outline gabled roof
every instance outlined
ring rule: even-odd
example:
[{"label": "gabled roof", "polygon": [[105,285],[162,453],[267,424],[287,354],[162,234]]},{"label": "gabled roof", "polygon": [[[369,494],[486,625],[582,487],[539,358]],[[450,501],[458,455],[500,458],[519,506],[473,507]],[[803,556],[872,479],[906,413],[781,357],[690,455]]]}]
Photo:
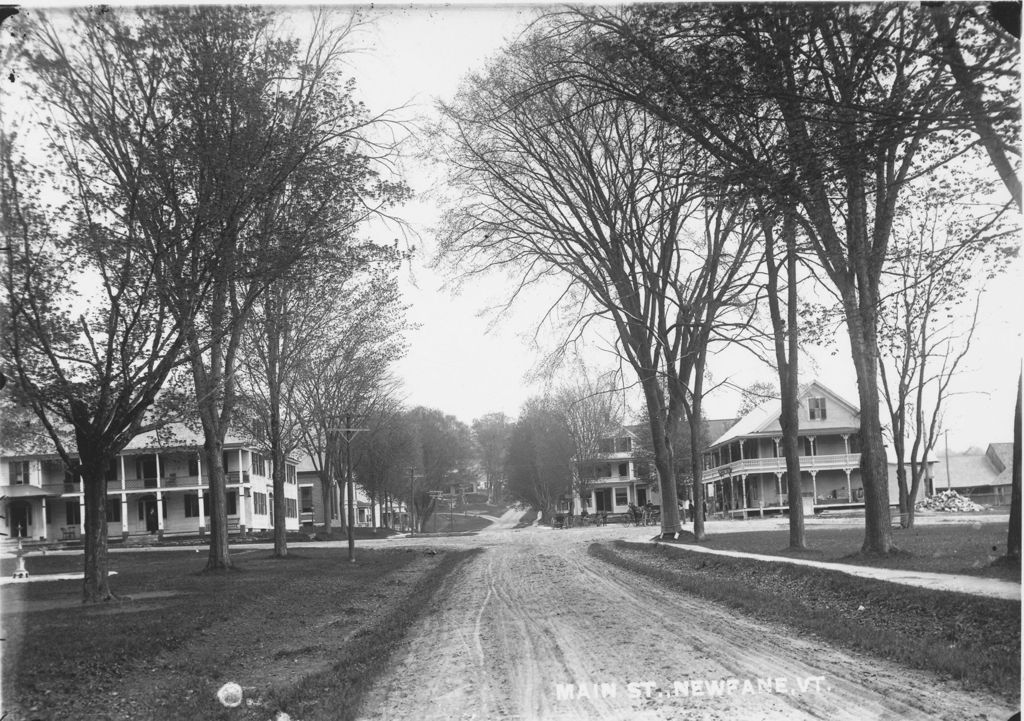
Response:
[{"label": "gabled roof", "polygon": [[[741,418],[725,432],[709,444],[709,449],[743,437],[755,435],[762,433],[770,426],[779,420],[781,413],[781,399],[772,399],[760,405]],[[859,414],[859,408],[815,379],[801,389],[798,397],[801,401],[810,396],[816,391],[828,397],[845,407],[853,414]]]}]

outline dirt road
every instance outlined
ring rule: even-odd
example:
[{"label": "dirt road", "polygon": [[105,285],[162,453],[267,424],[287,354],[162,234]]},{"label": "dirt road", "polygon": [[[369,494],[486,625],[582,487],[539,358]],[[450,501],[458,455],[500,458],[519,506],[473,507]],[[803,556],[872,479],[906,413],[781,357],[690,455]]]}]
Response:
[{"label": "dirt road", "polygon": [[585,553],[589,542],[611,537],[617,529],[603,528],[562,531],[533,528],[455,540],[459,544],[484,545],[487,550],[449,580],[374,689],[361,713],[364,719],[948,719],[1006,719],[1016,710],[985,694],[969,692],[928,674],[834,648],[817,640],[794,639],[784,630],[739,618],[725,608],[660,588],[647,580],[602,563]]}]

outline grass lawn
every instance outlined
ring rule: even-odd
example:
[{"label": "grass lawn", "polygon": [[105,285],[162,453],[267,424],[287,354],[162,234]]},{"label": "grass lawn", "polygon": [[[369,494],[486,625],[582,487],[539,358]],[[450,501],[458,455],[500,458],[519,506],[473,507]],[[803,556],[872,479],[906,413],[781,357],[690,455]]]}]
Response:
[{"label": "grass lawn", "polygon": [[610,544],[592,544],[590,554],[619,567],[635,571],[673,589],[722,603],[754,618],[791,627],[799,634],[812,634],[830,642],[940,674],[1003,694],[1011,700],[1020,700],[1021,649],[1020,602],[921,589],[855,577],[829,570],[760,561],[685,553],[661,546],[616,541]]},{"label": "grass lawn", "polygon": [[1020,581],[1020,567],[990,567],[991,562],[1006,551],[1007,529],[1002,523],[948,523],[940,525],[919,526],[913,529],[893,528],[893,540],[900,552],[886,558],[864,557],[859,552],[865,536],[862,526],[824,527],[807,525],[805,534],[808,551],[792,551],[788,549],[788,528],[769,531],[722,533],[711,535],[698,545],[714,549],[731,550],[770,555],[797,557],[823,561],[921,571],[988,576]]},{"label": "grass lawn", "polygon": [[[201,574],[205,553],[169,551],[111,554],[112,588],[121,601],[93,606],[80,605],[81,581],[29,582],[0,588],[4,642],[3,711],[16,719],[269,719],[280,709],[300,719],[350,719],[357,713],[360,697],[384,667],[388,656],[446,576],[473,552],[450,551],[431,555],[414,549],[357,550],[357,563],[348,563],[346,549],[292,549],[289,559],[273,559],[269,551],[234,549],[237,572]],[[81,570],[82,558],[77,556],[30,557],[28,567],[33,575]],[[216,700],[216,690],[229,681],[243,687],[246,699],[240,708],[226,709]]]}]

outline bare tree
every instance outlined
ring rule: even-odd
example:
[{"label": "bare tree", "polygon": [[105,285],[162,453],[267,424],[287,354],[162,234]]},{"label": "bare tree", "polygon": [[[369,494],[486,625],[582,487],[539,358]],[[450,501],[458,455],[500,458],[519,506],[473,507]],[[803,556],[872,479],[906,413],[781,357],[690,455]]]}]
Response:
[{"label": "bare tree", "polygon": [[[607,62],[577,70],[577,74],[659,115],[733,171],[733,177],[756,195],[797,211],[794,219],[841,303],[858,380],[866,511],[865,552],[886,553],[892,548],[886,466],[879,409],[877,331],[880,274],[888,254],[893,219],[904,188],[915,179],[967,152],[971,142],[955,93],[946,85],[944,68],[927,57],[932,38],[919,8],[906,5],[844,6],[647,6],[616,11],[582,10],[576,13]],[[733,142],[747,119],[778,124],[780,143],[752,156],[750,144]]]},{"label": "bare tree", "polygon": [[[880,376],[882,390],[891,423],[892,442],[896,458],[901,527],[914,527],[914,503],[929,468],[929,456],[939,438],[943,414],[952,383],[969,352],[977,323],[983,292],[977,282],[990,279],[1004,267],[1016,243],[1005,227],[990,227],[990,218],[971,213],[962,201],[976,197],[972,192],[965,198],[930,187],[926,192],[917,194],[898,216],[893,231],[892,259],[885,274],[879,325]],[[984,269],[984,279],[977,278],[973,268]],[[980,236],[978,225],[988,230]]]},{"label": "bare tree", "polygon": [[756,226],[728,186],[702,182],[709,169],[706,158],[647,113],[626,102],[574,85],[563,77],[555,61],[573,50],[539,35],[509,47],[484,75],[470,76],[453,104],[442,106],[449,184],[460,194],[457,207],[446,215],[440,253],[470,274],[500,267],[519,275],[519,293],[542,278],[561,277],[569,281],[563,297],[578,319],[573,332],[581,332],[593,318],[605,318],[615,326],[619,353],[636,372],[648,406],[663,505],[662,532],[673,536],[680,530],[670,441],[684,412],[699,418],[708,345],[717,337],[730,336],[721,312],[735,305]]},{"label": "bare tree", "polygon": [[586,510],[591,488],[596,480],[603,453],[607,452],[602,446],[602,440],[615,437],[624,419],[624,410],[621,392],[611,375],[592,380],[585,367],[581,367],[575,382],[564,384],[557,388],[550,400],[550,405],[560,416],[572,442],[574,459],[572,478],[573,495],[581,500],[580,512]]}]

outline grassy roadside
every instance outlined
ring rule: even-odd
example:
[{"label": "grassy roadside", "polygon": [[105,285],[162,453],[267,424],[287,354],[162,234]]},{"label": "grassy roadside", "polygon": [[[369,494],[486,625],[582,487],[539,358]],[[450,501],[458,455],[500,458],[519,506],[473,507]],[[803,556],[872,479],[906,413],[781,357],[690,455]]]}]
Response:
[{"label": "grassy roadside", "polygon": [[[331,667],[318,673],[307,675],[298,683],[280,692],[272,705],[286,711],[294,718],[306,721],[350,721],[357,718],[364,696],[384,670],[396,646],[427,607],[430,598],[457,567],[482,549],[473,549],[468,551],[448,552],[432,573],[423,576],[405,597],[385,614],[376,619],[372,624],[361,629]],[[265,714],[250,717],[265,718]]]},{"label": "grassy roadside", "polygon": [[[303,719],[351,717],[360,698],[379,673],[394,645],[415,621],[428,598],[473,551],[443,551],[433,556],[414,549],[358,550],[356,563],[348,564],[345,549],[309,549],[293,552],[287,560],[273,559],[268,551],[252,550],[234,554],[240,571],[210,575],[197,573],[205,559],[195,552],[125,553],[111,559],[118,572],[111,583],[121,602],[82,607],[80,581],[36,582],[3,586],[4,710],[11,719],[272,719],[277,711],[300,707]],[[33,574],[80,571],[80,556],[31,558]],[[214,694],[228,680],[243,685],[244,705],[231,710],[220,706]]]},{"label": "grassy roadside", "polygon": [[801,634],[812,634],[824,640],[939,674],[1019,700],[1020,693],[1021,651],[1020,602],[917,589],[815,568],[689,553],[659,546],[618,541],[610,544],[591,544],[588,553],[610,564],[639,573],[670,588],[723,604],[759,620],[782,624]]},{"label": "grassy roadside", "polygon": [[1020,580],[1020,568],[989,565],[1006,551],[1007,530],[1003,523],[947,523],[940,525],[924,525],[912,529],[892,528],[893,541],[900,552],[885,558],[865,557],[858,553],[864,539],[863,526],[807,526],[805,532],[808,551],[793,551],[788,549],[789,529],[727,533],[715,533],[699,544],[703,547],[779,556],[807,558],[812,560],[931,572],[964,574]]}]

